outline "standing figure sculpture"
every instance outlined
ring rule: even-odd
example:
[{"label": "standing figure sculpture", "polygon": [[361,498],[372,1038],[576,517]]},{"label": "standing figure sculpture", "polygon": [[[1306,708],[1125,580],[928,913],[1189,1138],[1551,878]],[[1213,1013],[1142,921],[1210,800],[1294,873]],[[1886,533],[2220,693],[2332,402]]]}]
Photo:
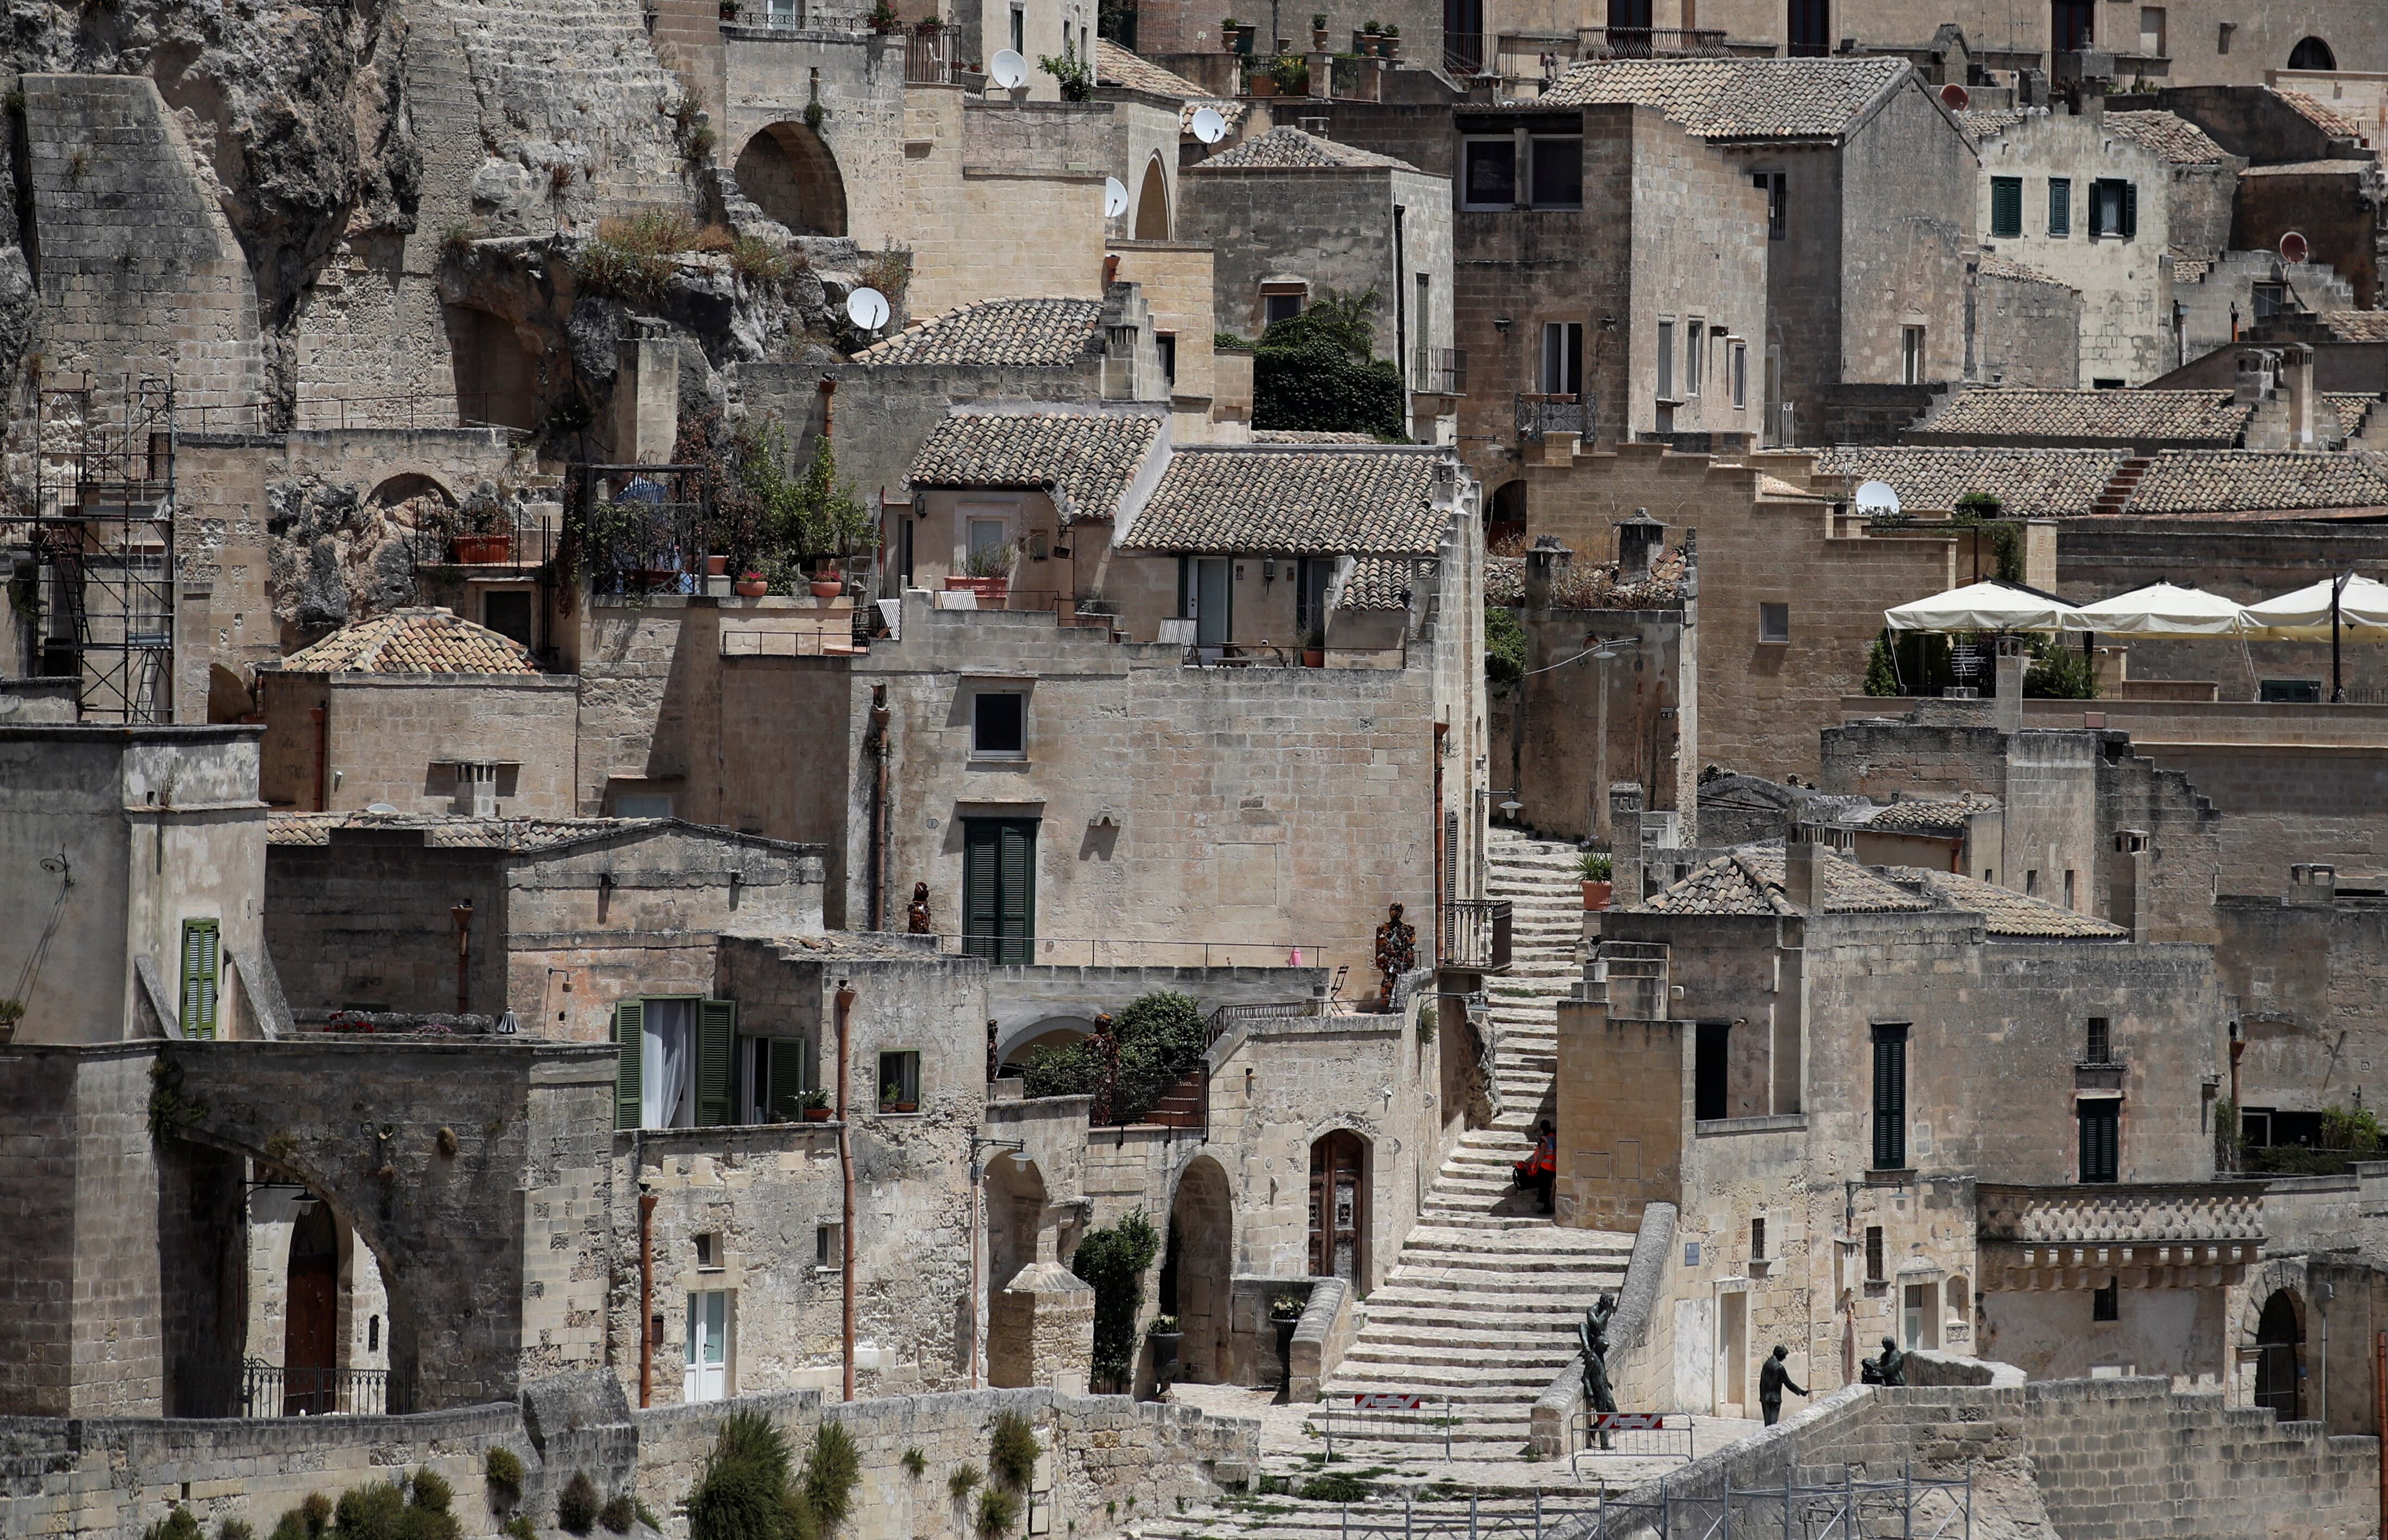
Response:
[{"label": "standing figure sculpture", "polygon": [[1111,1127],[1119,1065],[1119,1044],[1111,1016],[1106,1013],[1095,1016],[1093,1043],[1102,1065],[1101,1079],[1095,1093],[1089,1115],[1090,1125],[1097,1127]]},{"label": "standing figure sculpture", "polygon": [[[1614,1295],[1601,1295],[1586,1312],[1584,1319],[1578,1325],[1579,1341],[1583,1361],[1583,1392],[1588,1409],[1594,1413],[1612,1413],[1618,1410],[1606,1360],[1609,1349],[1608,1328],[1618,1305]],[[1605,1430],[1599,1435],[1601,1448],[1609,1448],[1609,1436]]]},{"label": "standing figure sculpture", "polygon": [[1809,1393],[1791,1380],[1787,1368],[1787,1346],[1779,1344],[1760,1368],[1759,1392],[1764,1425],[1772,1428],[1780,1420],[1783,1392],[1786,1388],[1804,1398]]},{"label": "standing figure sculpture", "polygon": [[1416,927],[1402,920],[1404,906],[1396,902],[1391,905],[1387,922],[1378,927],[1375,934],[1374,962],[1380,975],[1382,1010],[1391,1011],[1393,1007],[1395,987],[1400,978],[1416,966]]},{"label": "standing figure sculpture", "polygon": [[1861,1359],[1861,1379],[1862,1383],[1897,1387],[1905,1385],[1905,1356],[1898,1348],[1894,1338],[1886,1336],[1881,1339],[1882,1352],[1878,1358]]},{"label": "standing figure sculpture", "polygon": [[932,934],[931,914],[928,883],[916,882],[915,890],[908,908],[908,933],[917,935]]}]

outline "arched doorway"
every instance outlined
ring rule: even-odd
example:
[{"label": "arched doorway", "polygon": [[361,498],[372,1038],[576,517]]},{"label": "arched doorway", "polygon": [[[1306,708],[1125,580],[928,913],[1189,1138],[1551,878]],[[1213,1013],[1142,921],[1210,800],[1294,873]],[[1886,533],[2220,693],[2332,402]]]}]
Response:
[{"label": "arched doorway", "polygon": [[1487,521],[1486,542],[1489,548],[1511,538],[1523,542],[1527,530],[1527,483],[1520,478],[1505,484],[1496,489],[1487,504],[1486,517]]},{"label": "arched doorway", "polygon": [[1017,1334],[1030,1326],[1032,1317],[1009,1317],[996,1306],[997,1298],[1021,1272],[1039,1258],[1038,1243],[1047,1197],[1045,1182],[1033,1162],[1002,1158],[988,1171],[986,1194],[986,1239],[988,1264],[985,1277],[988,1383],[997,1388],[1023,1388],[1034,1382],[1024,1376],[1033,1360],[1032,1344]]},{"label": "arched doorway", "polygon": [[283,1415],[322,1415],[337,1410],[339,1361],[338,1323],[339,1237],[329,1205],[317,1201],[302,1205],[292,1229],[285,1281],[285,1339],[283,1357]]},{"label": "arched doorway", "polygon": [[1365,1142],[1351,1130],[1336,1130],[1313,1142],[1310,1160],[1309,1263],[1312,1275],[1339,1277],[1359,1291],[1365,1277],[1366,1228]]},{"label": "arched doorway", "polygon": [[1232,1195],[1226,1175],[1215,1160],[1205,1155],[1190,1161],[1180,1180],[1171,1211],[1166,1252],[1160,1284],[1160,1310],[1179,1319],[1181,1332],[1179,1378],[1191,1382],[1222,1382],[1229,1377],[1230,1295],[1233,1240]]},{"label": "arched doorway", "polygon": [[2289,57],[2287,68],[2293,70],[2310,70],[2328,71],[2336,69],[2334,52],[2326,42],[2317,37],[2307,36],[2295,44]]},{"label": "arched doorway", "polygon": [[2266,1301],[2258,1323],[2255,1405],[2272,1410],[2281,1420],[2301,1420],[2302,1326],[2296,1297],[2290,1290],[2276,1290]]},{"label": "arched doorway", "polygon": [[1170,239],[1170,213],[1166,178],[1160,157],[1156,154],[1148,164],[1139,192],[1136,216],[1134,238],[1139,241],[1166,241]]},{"label": "arched doorway", "polygon": [[760,131],[741,151],[733,172],[740,190],[774,220],[797,234],[843,236],[847,234],[847,208],[842,175],[833,154],[817,131],[799,121],[781,121]]},{"label": "arched doorway", "polygon": [[998,1043],[997,1062],[1002,1067],[1022,1065],[1032,1052],[1048,1048],[1064,1047],[1092,1036],[1095,1023],[1086,1018],[1070,1015],[1046,1017],[1005,1031]]}]

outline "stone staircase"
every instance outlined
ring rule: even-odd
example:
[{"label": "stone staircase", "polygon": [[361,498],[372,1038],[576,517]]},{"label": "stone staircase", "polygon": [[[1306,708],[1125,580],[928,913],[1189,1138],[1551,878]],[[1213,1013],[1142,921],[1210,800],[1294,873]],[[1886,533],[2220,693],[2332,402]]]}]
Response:
[{"label": "stone staircase", "polygon": [[1559,1229],[1540,1214],[1533,1194],[1514,1188],[1511,1168],[1530,1152],[1534,1124],[1549,1113],[1556,1052],[1555,1004],[1578,978],[1581,904],[1574,847],[1493,830],[1486,895],[1513,905],[1512,971],[1488,978],[1500,1111],[1491,1127],[1467,1130],[1437,1176],[1393,1270],[1363,1306],[1359,1334],[1327,1388],[1330,1401],[1372,1392],[1421,1394],[1430,1404],[1416,1414],[1385,1413],[1363,1437],[1389,1443],[1442,1443],[1442,1401],[1450,1399],[1454,1452],[1512,1456],[1529,1438],[1531,1407],[1575,1351],[1574,1326],[1597,1294],[1619,1287],[1633,1240],[1630,1234]]}]

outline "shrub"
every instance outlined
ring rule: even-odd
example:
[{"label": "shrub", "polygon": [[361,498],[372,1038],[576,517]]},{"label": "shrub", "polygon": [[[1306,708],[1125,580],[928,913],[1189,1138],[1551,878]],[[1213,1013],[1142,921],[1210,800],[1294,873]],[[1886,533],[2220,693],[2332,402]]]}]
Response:
[{"label": "shrub", "polygon": [[269,1540],[311,1540],[301,1513],[294,1509],[284,1512],[269,1534]]},{"label": "shrub", "polygon": [[430,1511],[442,1513],[449,1512],[452,1501],[453,1490],[451,1484],[433,1470],[426,1467],[416,1471],[410,1484],[411,1502],[415,1506]]},{"label": "shrub", "polygon": [[835,1529],[850,1516],[853,1490],[859,1480],[859,1454],[847,1429],[842,1423],[824,1421],[818,1428],[807,1458],[801,1483],[803,1497],[822,1530]]},{"label": "shrub", "polygon": [[601,221],[596,237],[582,247],[576,264],[583,282],[594,290],[635,303],[653,304],[659,302],[675,270],[674,257],[697,248],[699,231],[692,219],[675,211],[649,211],[628,218]]},{"label": "shrub", "polygon": [[501,1498],[508,1506],[519,1501],[524,1476],[523,1464],[514,1453],[502,1446],[493,1446],[485,1453],[485,1480],[493,1501]]},{"label": "shrub", "polygon": [[1871,645],[1862,692],[1869,697],[1893,697],[1899,694],[1899,683],[1886,631],[1879,635]]},{"label": "shrub", "polygon": [[989,1447],[989,1469],[997,1483],[1010,1488],[1025,1490],[1033,1480],[1035,1462],[1043,1452],[1028,1417],[1016,1410],[1008,1409],[998,1413],[994,1420]]},{"label": "shrub", "polygon": [[1140,1207],[1109,1229],[1090,1231],[1084,1236],[1070,1264],[1074,1273],[1092,1286],[1097,1295],[1092,1369],[1097,1379],[1116,1384],[1127,1377],[1136,1349],[1135,1319],[1141,1294],[1140,1277],[1160,1251],[1160,1239]]},{"label": "shrub", "polygon": [[1596,882],[1611,881],[1613,877],[1613,859],[1609,853],[1594,851],[1584,851],[1578,855],[1579,880]]},{"label": "shrub", "polygon": [[976,1464],[965,1463],[951,1473],[948,1480],[948,1492],[956,1501],[964,1501],[982,1481],[982,1474]]},{"label": "shrub", "polygon": [[[413,1503],[395,1483],[381,1483],[343,1493],[333,1511],[337,1540],[457,1540],[462,1531],[458,1521],[443,1508],[422,1502],[420,1494]],[[446,1499],[446,1483],[434,1475],[429,1496],[443,1505]]]},{"label": "shrub", "polygon": [[1365,1502],[1374,1496],[1374,1488],[1367,1483],[1348,1472],[1331,1472],[1307,1480],[1294,1494],[1302,1500],[1343,1504]]},{"label": "shrub", "polygon": [[633,1513],[638,1521],[650,1529],[661,1532],[663,1528],[661,1521],[647,1507],[642,1501],[633,1497]]},{"label": "shrub", "polygon": [[1254,396],[1252,424],[1255,428],[1366,432],[1399,440],[1403,434],[1403,382],[1396,363],[1373,358],[1374,314],[1381,300],[1375,289],[1350,296],[1329,289],[1299,315],[1270,324],[1254,348]]},{"label": "shrub", "polygon": [[216,1540],[255,1540],[253,1527],[245,1521],[227,1518],[220,1525]]},{"label": "shrub", "polygon": [[502,1527],[502,1532],[512,1540],[538,1540],[537,1530],[527,1515],[517,1514],[507,1520]]},{"label": "shrub", "polygon": [[1516,685],[1523,678],[1527,653],[1527,639],[1514,612],[1507,608],[1488,605],[1485,611],[1485,672],[1488,681],[1496,685]]},{"label": "shrub", "polygon": [[986,1540],[994,1540],[1009,1534],[1017,1525],[1020,1515],[1020,1501],[1017,1494],[1006,1488],[990,1487],[980,1494],[975,1527],[979,1534]]},{"label": "shrub", "polygon": [[599,1521],[605,1530],[616,1534],[627,1534],[637,1521],[633,1499],[627,1494],[621,1494],[608,1500],[599,1511]]},{"label": "shrub", "polygon": [[324,1534],[334,1516],[334,1506],[330,1498],[320,1493],[311,1493],[302,1501],[298,1512],[308,1535],[319,1536]]},{"label": "shrub", "polygon": [[586,1535],[595,1524],[600,1502],[597,1491],[585,1471],[576,1471],[565,1485],[557,1501],[557,1521],[559,1527],[575,1535]]},{"label": "shrub", "polygon": [[2091,700],[2097,695],[2093,664],[2078,648],[2041,638],[2032,644],[2033,657],[2025,673],[2024,693],[2026,698],[2074,700]]},{"label": "shrub", "polygon": [[917,1479],[925,1473],[926,1458],[922,1450],[916,1445],[908,1447],[901,1458],[901,1465],[908,1476]]},{"label": "shrub", "polygon": [[783,1434],[760,1413],[740,1412],[727,1419],[687,1503],[690,1540],[815,1540],[820,1531],[810,1504],[790,1486],[790,1458]]},{"label": "shrub", "polygon": [[202,1530],[195,1515],[187,1508],[175,1508],[162,1520],[148,1526],[145,1532],[144,1540],[203,1540]]},{"label": "shrub", "polygon": [[[1113,1029],[1118,1047],[1118,1064],[1111,1098],[1110,1121],[1115,1126],[1137,1122],[1199,1063],[1206,1047],[1206,1027],[1198,1002],[1183,994],[1159,991],[1136,999],[1117,1016]],[[1098,1093],[1106,1074],[1100,1046],[1089,1038],[1065,1047],[1037,1051],[1023,1061],[1024,1094],[1030,1097]]]},{"label": "shrub", "polygon": [[792,256],[760,237],[741,235],[735,238],[729,247],[731,271],[735,276],[754,284],[774,285],[786,282],[797,270],[797,262]]}]

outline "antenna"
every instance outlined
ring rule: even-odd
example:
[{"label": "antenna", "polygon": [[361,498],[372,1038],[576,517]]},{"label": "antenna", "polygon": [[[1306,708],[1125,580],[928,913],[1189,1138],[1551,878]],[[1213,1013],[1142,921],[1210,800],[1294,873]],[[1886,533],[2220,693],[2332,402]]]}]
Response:
[{"label": "antenna", "polygon": [[997,52],[989,62],[989,83],[1007,91],[1016,90],[1025,85],[1027,79],[1027,66],[1023,55],[1007,47]]},{"label": "antenna", "polygon": [[1952,82],[1944,85],[1939,93],[1939,98],[1944,106],[1953,112],[1960,112],[1967,109],[1970,104],[1970,94],[1963,85]]},{"label": "antenna", "polygon": [[1129,208],[1129,196],[1124,184],[1115,177],[1106,177],[1104,205],[1106,217],[1115,218],[1124,215]]},{"label": "antenna", "polygon": [[2293,265],[2304,264],[2309,258],[2309,246],[2307,240],[2301,233],[2293,230],[2282,234],[2278,244],[2279,254],[2285,262]]},{"label": "antenna", "polygon": [[1216,144],[1226,135],[1227,126],[1224,116],[1214,107],[1206,106],[1200,108],[1191,116],[1190,131],[1199,142],[1206,145]]},{"label": "antenna", "polygon": [[1860,512],[1869,515],[1894,515],[1900,511],[1901,503],[1894,488],[1885,482],[1875,480],[1863,483],[1855,490],[1856,506]]},{"label": "antenna", "polygon": [[890,315],[889,302],[882,293],[874,288],[865,286],[856,290],[850,295],[846,303],[846,311],[854,325],[867,332],[875,332],[885,324]]}]

